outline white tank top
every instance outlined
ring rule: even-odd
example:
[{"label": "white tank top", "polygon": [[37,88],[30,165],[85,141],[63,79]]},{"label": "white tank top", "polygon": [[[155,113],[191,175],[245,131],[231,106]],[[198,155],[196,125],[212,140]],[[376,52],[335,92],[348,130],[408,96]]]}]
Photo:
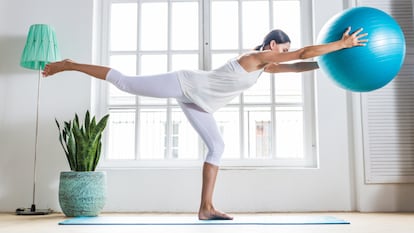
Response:
[{"label": "white tank top", "polygon": [[254,85],[263,71],[263,69],[251,72],[248,72],[238,63],[237,58],[233,58],[224,65],[216,69],[210,71],[182,70],[177,72],[179,81],[184,94],[187,98],[207,112],[211,113],[226,105],[233,99],[241,94],[245,90]]}]

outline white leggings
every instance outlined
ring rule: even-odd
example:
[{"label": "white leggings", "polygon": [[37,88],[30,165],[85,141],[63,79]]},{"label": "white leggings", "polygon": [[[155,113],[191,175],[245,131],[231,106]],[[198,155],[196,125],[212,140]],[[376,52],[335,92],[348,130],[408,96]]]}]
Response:
[{"label": "white leggings", "polygon": [[136,95],[160,98],[175,98],[179,104],[182,110],[193,127],[195,129],[206,145],[208,149],[208,153],[204,162],[219,166],[222,155],[224,151],[224,142],[212,113],[209,113],[203,110],[197,105],[193,103],[184,95],[179,82],[178,77],[176,72],[155,75],[143,76],[126,76],[117,71],[118,70],[111,69],[106,76],[106,80],[110,82],[121,90]]}]

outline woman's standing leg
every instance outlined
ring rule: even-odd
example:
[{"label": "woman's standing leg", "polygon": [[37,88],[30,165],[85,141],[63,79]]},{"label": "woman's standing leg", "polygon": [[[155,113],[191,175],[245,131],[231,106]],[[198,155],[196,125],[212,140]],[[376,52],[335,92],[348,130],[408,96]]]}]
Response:
[{"label": "woman's standing leg", "polygon": [[220,161],[222,155],[224,151],[224,143],[216,122],[212,114],[204,111],[194,103],[185,103],[179,102],[182,109],[191,124],[201,137],[208,148],[208,153],[203,168],[203,179],[200,209],[198,214],[200,219],[204,220],[209,219],[216,219],[229,220],[233,219],[232,217],[215,209],[213,205],[213,194]]}]

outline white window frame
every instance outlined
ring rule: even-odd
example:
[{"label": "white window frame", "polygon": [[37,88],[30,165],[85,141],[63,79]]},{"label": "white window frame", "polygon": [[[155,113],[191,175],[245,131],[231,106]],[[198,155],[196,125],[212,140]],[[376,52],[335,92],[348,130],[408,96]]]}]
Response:
[{"label": "white window frame", "polygon": [[[246,169],[275,168],[318,168],[318,158],[316,137],[315,112],[315,95],[314,72],[307,72],[302,74],[303,78],[303,119],[305,144],[304,147],[305,158],[296,160],[290,159],[274,159],[276,158],[261,160],[257,159],[253,160],[239,159],[241,160],[222,160],[221,168],[237,169],[246,168]],[[97,5],[95,12],[99,17],[94,28],[96,37],[94,41],[94,46],[95,62],[99,64],[109,65],[109,31],[110,19],[109,15],[111,3],[134,3],[138,1],[134,0],[101,0]],[[167,167],[172,168],[199,167],[202,157],[197,160],[180,160],[176,161],[170,160],[117,160],[119,161],[102,159],[99,167],[108,168],[163,168]],[[210,38],[209,34],[211,23],[203,17],[202,10],[208,16],[210,12],[210,1],[198,0],[200,7],[200,24],[204,26],[205,30],[200,29],[199,35],[200,41],[200,69],[211,70],[211,59]],[[314,40],[313,17],[313,1],[305,0],[301,0],[301,7],[302,41],[303,45],[312,44]],[[98,114],[102,115],[108,112],[107,92],[107,83],[94,80],[92,95],[92,107]],[[257,105],[241,104],[235,106],[239,107],[241,112],[240,115],[243,115],[243,108],[247,106],[259,106]],[[139,0],[142,2],[155,2],[158,0]],[[241,132],[241,141],[240,146],[243,147],[243,132]],[[274,97],[272,99],[271,107],[275,108]],[[248,50],[239,49],[240,54]],[[275,111],[273,110],[272,119],[275,119]],[[242,28],[239,28],[239,35],[242,35]],[[104,149],[102,155],[104,159],[106,156]],[[243,127],[243,119],[239,123]],[[272,22],[272,16],[268,19]],[[275,130],[275,124],[273,124],[273,130]],[[245,150],[241,148],[241,154]],[[273,148],[273,154],[275,154],[275,149]],[[274,1],[269,0],[269,4]],[[172,1],[181,1],[179,0],[169,0]],[[274,82],[274,76],[271,81]]]}]

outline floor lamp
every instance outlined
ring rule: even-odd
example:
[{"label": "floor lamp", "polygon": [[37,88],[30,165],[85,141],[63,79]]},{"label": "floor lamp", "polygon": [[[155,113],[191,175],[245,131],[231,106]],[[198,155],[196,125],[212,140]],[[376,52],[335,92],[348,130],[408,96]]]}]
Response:
[{"label": "floor lamp", "polygon": [[47,63],[56,61],[60,59],[60,55],[54,30],[51,26],[43,24],[35,24],[30,27],[25,46],[22,55],[20,63],[22,67],[38,71],[37,93],[36,118],[35,138],[33,180],[32,204],[30,208],[19,208],[16,210],[16,214],[21,215],[42,215],[51,213],[51,209],[37,209],[35,204],[36,186],[36,171],[37,163],[36,165],[37,154],[38,138],[39,116],[39,102],[40,98],[41,76],[41,72]]}]

